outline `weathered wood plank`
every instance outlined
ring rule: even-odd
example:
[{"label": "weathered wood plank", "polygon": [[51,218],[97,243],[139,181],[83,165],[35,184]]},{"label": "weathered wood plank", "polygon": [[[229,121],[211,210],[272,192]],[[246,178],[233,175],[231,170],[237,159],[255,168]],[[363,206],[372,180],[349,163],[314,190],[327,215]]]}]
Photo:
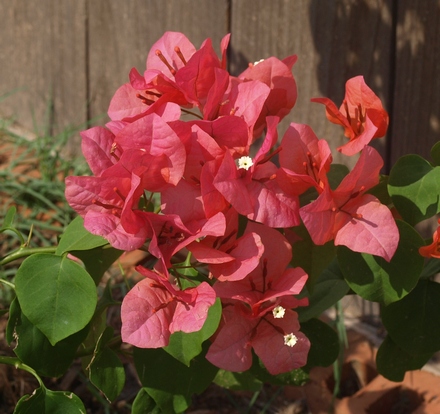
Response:
[{"label": "weathered wood plank", "polygon": [[[318,137],[330,139],[333,149],[345,142],[341,128],[331,124],[326,120],[323,106],[309,101],[311,97],[326,96],[332,99],[339,105],[343,98],[346,79],[353,76],[363,74],[367,82],[388,106],[389,96],[391,21],[391,0],[378,1],[372,0],[355,1],[351,0],[330,1],[312,0],[279,0],[271,2],[263,0],[232,0],[232,68],[237,72],[243,69],[247,63],[272,55],[282,58],[292,54],[298,54],[298,60],[293,69],[298,85],[298,101],[288,121],[311,124]],[[333,151],[335,161],[352,164],[354,160],[341,156]],[[376,145],[384,155],[384,140]]]},{"label": "weathered wood plank", "polygon": [[110,100],[117,88],[128,80],[128,75],[131,68],[136,67],[140,73],[144,73],[146,57],[151,46],[166,31],[179,31],[184,33],[194,44],[198,48],[204,39],[211,38],[218,53],[221,38],[228,32],[228,0],[131,0],[122,2],[115,0],[110,1],[89,1],[89,19],[88,23],[89,31],[89,89],[90,115],[94,117],[106,113]]},{"label": "weathered wood plank", "polygon": [[397,16],[395,81],[391,152],[392,163],[401,156],[410,153],[417,153],[429,158],[429,152],[434,143],[440,140],[440,0],[423,1],[404,0],[397,2],[398,11]]},{"label": "weathered wood plank", "polygon": [[0,28],[0,48],[2,55],[2,62],[0,66],[0,96],[19,89],[19,90],[0,103],[0,113],[4,116],[13,116],[25,127],[36,132],[48,131],[54,133],[62,131],[68,126],[85,124],[87,115],[86,111],[85,32],[85,0],[48,0],[44,1],[32,0],[0,0],[0,14],[2,21]]}]

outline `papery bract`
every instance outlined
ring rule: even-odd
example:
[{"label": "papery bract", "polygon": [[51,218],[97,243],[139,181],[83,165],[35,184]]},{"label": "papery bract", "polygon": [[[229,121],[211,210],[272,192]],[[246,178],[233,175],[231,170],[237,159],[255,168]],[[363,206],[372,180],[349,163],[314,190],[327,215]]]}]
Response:
[{"label": "papery bract", "polygon": [[218,237],[208,236],[197,242],[192,242],[187,248],[199,262],[208,264],[208,268],[213,276],[220,281],[233,280],[238,280],[242,279],[255,269],[259,262],[264,250],[260,236],[256,233],[250,232],[237,239],[238,227],[238,214],[231,208],[226,215],[226,221],[227,225],[224,236]]},{"label": "papery bract", "polygon": [[279,120],[276,116],[268,119],[268,127],[266,136],[262,146],[254,158],[252,167],[247,170],[238,168],[230,154],[226,153],[216,172],[213,179],[213,185],[238,212],[252,220],[274,227],[291,227],[299,224],[298,209],[299,205],[297,197],[287,196],[281,189],[275,179],[278,169],[269,159],[273,154],[266,156],[276,141],[277,136],[276,129]]},{"label": "papery bract", "polygon": [[[291,248],[286,239],[277,231],[257,223],[249,223],[246,232],[255,232],[261,236],[265,250],[258,267],[243,279],[236,281],[227,281],[214,284],[214,289],[225,305],[223,312],[223,319],[215,338],[206,356],[209,361],[220,368],[235,371],[243,371],[249,369],[252,363],[251,347],[253,348],[270,373],[274,375],[292,370],[305,364],[310,344],[307,338],[301,333],[296,313],[289,308],[306,305],[309,301],[296,299],[293,295],[300,293],[307,279],[307,275],[301,268],[291,269],[286,267],[291,257]],[[273,311],[278,306],[285,308],[284,318],[275,318]],[[294,335],[297,341],[292,347],[285,344],[285,335]]]},{"label": "papery bract", "polygon": [[[153,113],[145,116],[128,125],[115,136],[115,145],[125,151],[129,149],[134,150],[138,150],[137,154],[142,158],[144,154],[151,157],[151,162],[157,164],[160,162],[160,174],[163,182],[151,189],[147,184],[146,189],[150,191],[158,191],[162,187],[168,184],[176,185],[182,177],[184,172],[186,156],[185,147],[181,138],[176,133],[174,129],[157,114]],[[135,170],[138,163],[133,159],[127,168]],[[162,157],[167,157],[163,162],[158,161]],[[185,133],[189,136],[190,132],[189,127]]]},{"label": "papery bract", "polygon": [[[223,310],[222,323],[213,343],[209,349],[206,358],[213,364],[219,368],[234,372],[242,372],[248,370],[252,365],[252,347],[269,372],[273,375],[291,371],[305,365],[310,347],[310,343],[306,336],[299,329],[297,314],[293,311],[287,310],[283,319],[276,319],[270,312],[264,318],[249,318],[244,307],[238,303],[226,306]],[[283,338],[288,334],[294,334],[298,342],[292,347],[286,345]]]},{"label": "papery bract", "polygon": [[147,214],[136,209],[138,201],[143,189],[139,187],[141,180],[138,176],[127,173],[122,175],[120,167],[116,165],[105,172],[109,175],[100,177],[67,177],[65,195],[68,202],[84,219],[84,227],[93,234],[103,236],[116,248],[123,250],[133,250],[140,247],[145,242],[148,231],[148,225]]},{"label": "papery bract", "polygon": [[147,278],[137,283],[127,294],[122,302],[121,311],[122,326],[121,330],[122,340],[140,348],[156,348],[168,346],[170,334],[179,331],[189,333],[199,331],[207,318],[209,307],[213,305],[215,300],[215,294],[212,288],[205,281],[193,288],[189,288],[182,291],[172,286],[168,279],[168,274],[158,274],[141,267],[137,267],[138,271]]},{"label": "papery bract", "polygon": [[114,134],[106,128],[97,126],[81,132],[82,141],[81,146],[82,152],[91,170],[95,176],[99,176],[107,169],[114,165],[119,159],[122,153],[122,151],[113,145],[114,143]]},{"label": "papery bract", "polygon": [[150,240],[149,249],[150,253],[160,260],[165,268],[171,267],[170,259],[173,255],[192,242],[197,239],[208,235],[217,236],[223,236],[226,225],[224,216],[221,212],[208,219],[188,221],[184,224],[179,216],[171,214],[165,215],[157,215],[151,221],[152,231],[149,235]]},{"label": "papery bract", "polygon": [[277,180],[281,188],[289,194],[295,195],[299,195],[303,193],[312,186],[320,193],[327,184],[328,180],[326,175],[329,171],[332,160],[331,152],[327,141],[318,139],[311,128],[307,125],[301,124],[291,123],[285,133],[280,145],[282,149],[279,155],[280,169],[277,175]]},{"label": "papery bract", "polygon": [[296,55],[280,60],[275,57],[271,57],[255,64],[251,64],[250,67],[239,75],[239,79],[246,81],[258,80],[270,87],[270,92],[259,115],[254,127],[254,137],[258,137],[262,132],[266,126],[266,118],[269,116],[276,116],[282,119],[287,115],[296,103],[297,95],[296,83],[292,73],[292,68],[297,59]]},{"label": "papery bract", "polygon": [[363,149],[372,139],[382,137],[385,135],[388,125],[388,115],[382,105],[381,101],[369,87],[365,83],[363,76],[357,76],[346,81],[346,94],[340,109],[328,98],[315,98],[311,100],[326,105],[326,114],[330,122],[343,126],[345,131],[345,136],[350,139],[348,143],[338,148],[339,151],[346,155],[354,155]]},{"label": "papery bract", "polygon": [[[428,244],[430,245],[423,246],[419,248],[419,252],[423,257],[440,259],[440,224],[433,234],[433,238],[432,243]],[[440,223],[440,219],[438,222]]]},{"label": "papery bract", "polygon": [[328,186],[319,196],[316,200],[300,209],[300,215],[314,243],[320,245],[334,239],[336,245],[344,245],[355,251],[377,255],[382,257],[389,262],[397,248],[399,240],[399,233],[393,217],[389,208],[381,204],[377,198],[364,193],[378,183],[380,170],[383,164],[381,157],[374,148],[367,146],[362,152],[361,156],[353,169],[333,192]]}]

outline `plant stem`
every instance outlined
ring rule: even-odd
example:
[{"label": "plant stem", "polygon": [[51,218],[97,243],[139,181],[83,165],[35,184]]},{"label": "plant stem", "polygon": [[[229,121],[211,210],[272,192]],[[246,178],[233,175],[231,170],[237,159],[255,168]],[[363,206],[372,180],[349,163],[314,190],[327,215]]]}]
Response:
[{"label": "plant stem", "polygon": [[40,387],[44,387],[44,385],[41,379],[36,372],[36,371],[27,365],[21,362],[18,358],[14,357],[0,356],[0,363],[11,365],[13,366],[17,369],[21,369],[31,374],[36,378],[40,385]]},{"label": "plant stem", "polygon": [[18,259],[29,256],[33,254],[40,253],[55,253],[57,247],[41,247],[31,248],[23,247],[25,248],[21,248],[16,251],[11,253],[0,260],[0,266],[11,262]]}]

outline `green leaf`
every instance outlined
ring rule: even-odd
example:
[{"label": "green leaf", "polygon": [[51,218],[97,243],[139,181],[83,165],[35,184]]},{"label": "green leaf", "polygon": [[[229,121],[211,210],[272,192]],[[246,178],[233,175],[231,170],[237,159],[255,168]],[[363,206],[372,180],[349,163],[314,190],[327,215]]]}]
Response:
[{"label": "green leaf", "polygon": [[122,363],[114,351],[107,347],[98,345],[100,346],[99,351],[94,356],[90,365],[89,366],[89,378],[93,385],[101,391],[109,402],[111,402],[115,400],[121,392],[125,383],[125,371]]},{"label": "green leaf", "polygon": [[293,257],[291,263],[293,267],[300,267],[308,274],[307,287],[308,291],[313,293],[315,284],[320,275],[327,267],[335,257],[335,247],[332,240],[321,246],[318,246],[314,244],[306,228],[302,225],[295,228],[294,232],[302,239],[292,244],[292,251]]},{"label": "green leaf", "polygon": [[56,251],[56,255],[61,255],[64,253],[79,250],[89,250],[109,243],[104,237],[94,235],[84,228],[84,221],[82,217],[78,216],[65,228]]},{"label": "green leaf", "polygon": [[143,387],[154,400],[163,412],[168,413],[179,413],[185,411],[191,403],[191,396],[195,393],[201,393],[213,381],[218,369],[208,362],[205,357],[207,346],[205,345],[202,353],[192,360],[189,367],[183,364],[162,349],[142,349],[134,348],[133,356],[138,375]]},{"label": "green leaf", "polygon": [[348,284],[353,291],[365,299],[370,301],[382,303],[386,305],[399,300],[408,294],[416,285],[423,268],[424,260],[417,251],[424,243],[418,233],[408,224],[398,219],[397,224],[399,229],[400,237],[398,248],[390,262],[386,262],[383,258],[363,253],[354,252],[344,246],[339,246],[337,250],[337,257],[343,274]]},{"label": "green leaf", "polygon": [[186,366],[190,366],[191,360],[202,352],[202,343],[213,335],[217,329],[220,321],[222,310],[220,299],[218,297],[213,306],[210,307],[208,311],[208,316],[201,330],[193,333],[176,332],[171,335],[169,345],[163,349]]},{"label": "green leaf", "polygon": [[318,319],[312,319],[304,323],[301,323],[301,331],[307,336],[311,343],[311,346],[307,360],[307,365],[302,369],[314,368],[312,367],[319,366],[326,367],[331,365],[336,359],[339,353],[340,347],[337,333],[327,324]]},{"label": "green leaf", "polygon": [[428,280],[420,280],[416,288],[400,301],[391,304],[383,308],[381,314],[383,323],[392,340],[400,347],[408,353],[419,355],[433,353],[440,350],[440,284]]},{"label": "green leaf", "polygon": [[154,400],[147,392],[144,388],[141,388],[138,393],[132,405],[132,414],[162,414],[162,412],[156,404]]},{"label": "green leaf", "polygon": [[398,382],[403,381],[406,372],[408,371],[421,369],[429,360],[432,356],[432,353],[414,355],[410,354],[394,343],[390,336],[387,336],[379,348],[376,357],[376,365],[379,373],[389,380]]},{"label": "green leaf", "polygon": [[4,230],[12,227],[16,212],[16,208],[15,206],[11,206],[8,210],[5,216],[2,224],[0,228],[0,232]]},{"label": "green leaf", "polygon": [[76,352],[79,346],[87,335],[88,330],[88,326],[80,331],[60,341],[53,347],[49,341],[37,327],[31,323],[21,311],[17,298],[11,304],[8,324],[7,329],[7,339],[10,344],[14,339],[17,342],[14,351],[21,361],[30,366],[40,375],[51,377],[57,377],[65,373],[75,358]]},{"label": "green leaf", "polygon": [[198,276],[198,272],[195,268],[191,266],[191,252],[188,252],[187,256],[185,261],[181,263],[177,263],[173,265],[174,269],[181,275],[193,278]]},{"label": "green leaf", "polygon": [[80,265],[65,257],[48,254],[35,254],[25,259],[17,272],[15,281],[16,285],[16,291],[23,313],[49,340],[53,346],[58,342],[79,331],[87,325],[93,316],[97,301],[96,288],[90,276]]},{"label": "green leaf", "polygon": [[86,414],[86,410],[81,400],[73,392],[57,391],[53,391],[42,388],[38,388],[32,395],[26,395],[21,398],[15,407],[14,414]]},{"label": "green leaf", "polygon": [[263,382],[257,379],[248,371],[239,373],[222,370],[219,370],[215,378],[214,379],[214,383],[224,388],[232,390],[240,390],[251,391],[255,392],[260,390],[263,386]]},{"label": "green leaf", "polygon": [[401,215],[403,219],[413,225],[436,214],[440,211],[440,167],[432,167],[430,163],[418,155],[408,155],[399,159],[392,169],[389,178],[388,191],[396,208]]},{"label": "green leaf", "polygon": [[431,157],[435,166],[440,166],[440,141],[439,141],[432,147],[431,152]]},{"label": "green leaf", "polygon": [[80,259],[83,263],[87,271],[93,279],[97,286],[101,280],[101,279],[104,274],[117,259],[122,255],[123,251],[114,248],[109,245],[105,245],[90,250],[76,251],[69,252],[74,256]]},{"label": "green leaf", "polygon": [[313,294],[309,295],[307,288],[302,291],[301,297],[307,296],[309,299],[309,305],[305,307],[300,307],[294,310],[298,313],[301,324],[302,323],[310,319],[321,315],[325,311],[331,307],[346,295],[350,289],[343,276],[336,258],[332,262],[321,274],[317,280],[314,287]]}]

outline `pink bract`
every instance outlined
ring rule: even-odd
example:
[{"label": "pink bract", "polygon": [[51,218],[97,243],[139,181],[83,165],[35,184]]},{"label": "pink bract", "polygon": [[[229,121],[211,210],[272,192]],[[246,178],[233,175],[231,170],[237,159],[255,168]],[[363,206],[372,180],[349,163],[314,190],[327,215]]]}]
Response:
[{"label": "pink bract", "polygon": [[363,76],[357,76],[346,81],[346,95],[339,110],[334,103],[328,98],[315,98],[311,100],[326,105],[326,114],[328,119],[333,123],[338,124],[344,127],[345,136],[350,139],[348,143],[338,148],[339,151],[346,155],[354,155],[363,149],[372,139],[382,137],[385,135],[388,125],[388,115],[382,105],[381,101],[369,87],[365,83]]},{"label": "pink bract", "polygon": [[381,157],[374,148],[367,146],[363,151],[357,163],[353,169],[343,180],[334,192],[328,187],[316,200],[300,209],[300,215],[314,243],[320,245],[334,239],[336,245],[344,245],[355,251],[381,256],[389,262],[397,249],[399,238],[399,232],[389,208],[381,204],[377,198],[364,193],[378,183],[379,172],[383,164]]},{"label": "pink bract", "polygon": [[138,271],[146,277],[132,288],[124,298],[121,309],[122,326],[121,330],[122,340],[140,348],[157,348],[167,346],[171,334],[178,331],[189,333],[199,331],[207,318],[209,307],[213,305],[215,300],[215,292],[205,281],[193,288],[189,288],[182,291],[172,286],[168,279],[168,274],[158,274],[141,267],[137,267]]}]

